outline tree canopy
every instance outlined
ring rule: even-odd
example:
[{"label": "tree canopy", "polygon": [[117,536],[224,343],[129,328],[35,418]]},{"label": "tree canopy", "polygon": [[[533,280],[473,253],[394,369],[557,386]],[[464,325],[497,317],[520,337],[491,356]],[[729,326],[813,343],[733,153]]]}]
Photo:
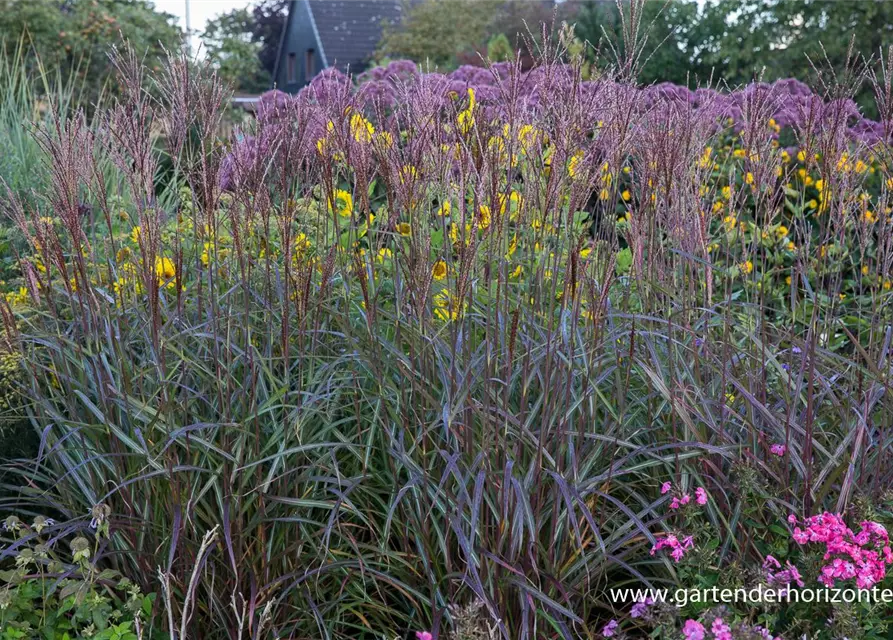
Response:
[{"label": "tree canopy", "polygon": [[106,86],[111,74],[108,55],[110,44],[126,41],[145,59],[149,68],[159,68],[166,54],[165,49],[176,51],[183,43],[183,34],[170,14],[159,12],[146,0],[41,0],[37,2],[26,0],[0,0],[0,31],[4,36],[2,45],[8,54],[23,43],[36,54],[29,59],[30,65],[58,71],[67,79],[72,76],[78,82],[83,101],[94,100]]},{"label": "tree canopy", "polygon": [[[860,2],[829,0],[708,0],[700,4],[693,0],[655,1],[644,4],[643,27],[650,27],[639,79],[644,83],[667,81],[691,85],[721,78],[732,87],[758,79],[769,81],[790,76],[806,81],[814,80],[815,68],[830,68],[840,72],[853,61],[850,57],[851,47],[866,60],[878,55],[882,47],[893,44],[893,3],[888,0],[867,0]],[[617,4],[612,1],[585,0],[576,17],[577,35],[593,44],[593,50],[604,54],[610,43],[623,47],[623,41]],[[864,107],[871,111],[870,88],[863,86],[855,96]],[[611,56],[601,57],[608,64]]]}]

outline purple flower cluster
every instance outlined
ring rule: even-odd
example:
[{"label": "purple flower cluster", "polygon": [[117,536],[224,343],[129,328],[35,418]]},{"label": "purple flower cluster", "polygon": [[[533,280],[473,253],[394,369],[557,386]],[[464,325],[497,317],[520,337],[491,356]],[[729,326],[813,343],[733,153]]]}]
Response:
[{"label": "purple flower cluster", "polygon": [[[323,102],[344,91],[356,91],[362,109],[371,109],[374,105],[395,106],[412,86],[427,78],[429,88],[439,88],[444,97],[464,95],[468,87],[473,88],[481,106],[499,107],[515,89],[528,106],[534,107],[575,84],[575,73],[571,67],[560,65],[540,65],[528,71],[520,71],[510,63],[499,63],[487,68],[464,65],[448,74],[422,72],[416,63],[404,59],[370,70],[359,76],[355,87],[350,78],[332,67],[319,74],[295,99]],[[889,137],[893,126],[863,118],[856,104],[848,99],[827,100],[797,79],[783,79],[770,83],[758,82],[730,91],[707,88],[692,89],[671,83],[660,83],[636,89],[639,95],[638,109],[648,110],[669,105],[704,111],[706,116],[725,126],[739,127],[755,104],[766,104],[765,115],[781,128],[790,127],[796,130],[805,130],[833,118],[840,118],[853,138],[868,143],[874,143]],[[579,81],[579,88],[585,94],[602,96],[606,101],[624,89],[610,80]],[[278,105],[285,94],[274,91],[265,94],[262,103],[275,101]],[[258,114],[262,118],[269,111],[263,108]]]},{"label": "purple flower cluster", "polygon": [[[347,114],[362,114],[376,130],[388,132],[393,140],[422,121],[437,124],[442,136],[472,94],[475,101],[474,122],[486,125],[489,136],[509,123],[554,123],[557,131],[572,121],[578,136],[599,128],[602,154],[627,152],[634,147],[646,150],[656,145],[652,138],[657,131],[673,130],[679,140],[687,135],[708,136],[721,132],[745,133],[760,130],[760,135],[779,139],[785,129],[793,132],[792,139],[812,139],[819,135],[835,135],[842,147],[852,143],[873,144],[891,138],[892,123],[873,122],[862,117],[854,102],[843,99],[827,100],[797,80],[787,79],[769,83],[754,83],[730,92],[709,88],[692,89],[666,82],[641,88],[605,77],[584,81],[571,66],[545,63],[525,71],[517,64],[501,63],[487,68],[463,66],[450,73],[422,72],[414,62],[402,60],[369,70],[354,80],[333,67],[322,71],[294,97],[276,90],[262,94],[257,109],[257,132],[239,139],[221,171],[225,189],[273,166],[312,156],[305,153],[325,134],[329,123],[343,121]],[[428,136],[426,144],[450,143]],[[560,161],[570,151],[558,149]],[[421,144],[419,135],[410,138]]]}]

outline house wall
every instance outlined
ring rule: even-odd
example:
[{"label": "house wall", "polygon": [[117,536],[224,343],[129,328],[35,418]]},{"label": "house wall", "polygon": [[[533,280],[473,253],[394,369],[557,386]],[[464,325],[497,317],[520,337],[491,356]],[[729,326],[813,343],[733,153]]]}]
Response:
[{"label": "house wall", "polygon": [[[277,88],[288,93],[295,93],[312,79],[323,67],[322,56],[306,0],[294,0],[289,15],[289,20],[281,47],[275,80]],[[290,55],[294,56],[293,61],[295,68],[294,81],[289,81]],[[312,68],[308,71],[306,67],[308,50],[312,50]]]}]

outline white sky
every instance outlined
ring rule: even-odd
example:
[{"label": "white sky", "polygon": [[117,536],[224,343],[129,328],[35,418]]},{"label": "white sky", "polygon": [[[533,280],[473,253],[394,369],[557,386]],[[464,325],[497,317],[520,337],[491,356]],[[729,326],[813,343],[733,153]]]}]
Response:
[{"label": "white sky", "polygon": [[[180,27],[185,29],[186,4],[189,5],[190,22],[193,32],[200,34],[208,21],[220,14],[225,13],[235,8],[245,7],[252,4],[251,0],[151,0],[157,10],[172,14],[178,18]],[[194,35],[192,41],[193,46],[199,41]]]}]

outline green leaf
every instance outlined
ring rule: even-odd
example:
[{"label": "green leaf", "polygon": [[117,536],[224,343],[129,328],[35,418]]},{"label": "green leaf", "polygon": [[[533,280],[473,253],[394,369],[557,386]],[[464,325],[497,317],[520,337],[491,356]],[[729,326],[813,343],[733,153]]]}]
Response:
[{"label": "green leaf", "polygon": [[617,253],[616,266],[615,268],[618,275],[623,275],[629,272],[630,268],[631,268],[633,259],[631,250],[628,247],[621,250]]}]

